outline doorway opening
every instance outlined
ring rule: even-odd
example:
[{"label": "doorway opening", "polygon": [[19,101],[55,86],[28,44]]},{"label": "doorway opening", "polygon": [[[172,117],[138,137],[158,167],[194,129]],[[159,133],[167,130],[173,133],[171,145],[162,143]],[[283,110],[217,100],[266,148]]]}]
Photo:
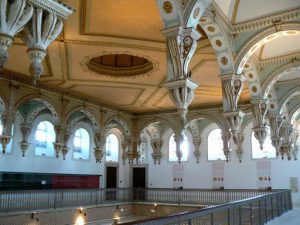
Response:
[{"label": "doorway opening", "polygon": [[[109,166],[107,166],[106,169],[106,187],[108,190],[106,192],[106,200],[116,200],[116,190],[115,190],[117,187],[117,167]],[[111,189],[113,190],[110,190]]]}]

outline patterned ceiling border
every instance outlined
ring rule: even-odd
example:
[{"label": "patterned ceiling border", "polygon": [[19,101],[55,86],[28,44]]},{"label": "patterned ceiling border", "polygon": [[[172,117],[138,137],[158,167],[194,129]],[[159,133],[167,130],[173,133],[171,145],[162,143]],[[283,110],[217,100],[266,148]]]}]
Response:
[{"label": "patterned ceiling border", "polygon": [[[129,78],[134,79],[138,77],[150,76],[153,73],[158,71],[159,69],[159,63],[150,57],[145,55],[142,55],[127,51],[104,51],[99,53],[87,56],[83,60],[80,64],[81,67],[84,72],[88,72],[98,77],[100,77],[111,78],[112,80]],[[89,61],[94,58],[100,56],[106,55],[110,55],[112,54],[125,54],[139,57],[147,59],[148,61],[152,63],[153,67],[154,68],[145,73],[141,74],[126,76],[127,75],[121,76],[116,76],[104,74],[101,74],[91,70],[90,69],[88,66]]]}]

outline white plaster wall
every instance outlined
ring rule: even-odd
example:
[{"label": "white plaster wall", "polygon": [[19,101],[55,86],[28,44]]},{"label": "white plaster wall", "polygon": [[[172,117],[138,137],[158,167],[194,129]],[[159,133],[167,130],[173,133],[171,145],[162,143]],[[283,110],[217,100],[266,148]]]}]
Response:
[{"label": "white plaster wall", "polygon": [[[245,137],[243,145],[244,153],[241,164],[235,152],[235,145],[231,143],[232,152],[230,161],[227,164],[225,161],[224,176],[224,185],[226,189],[258,189],[256,162],[259,161],[252,159],[251,146],[251,132],[252,122],[244,130]],[[207,161],[207,136],[212,129],[217,128],[217,124],[212,124],[205,129],[202,133],[202,142],[200,146],[201,157],[198,165],[193,154],[194,149],[190,134],[188,137],[190,145],[188,162],[182,162],[184,169],[184,188],[212,188],[212,161]],[[163,155],[163,159],[160,165],[154,165],[150,155],[148,153],[149,169],[149,179],[148,181],[149,187],[162,187],[173,188],[173,179],[172,165],[176,162],[168,162],[168,140],[171,134],[171,130],[163,134],[163,138],[164,142],[162,147]],[[269,159],[271,163],[272,189],[289,189],[289,177],[298,177],[298,181],[300,181],[300,162],[292,160],[291,161],[278,159]],[[292,194],[294,204],[300,206],[300,192]],[[151,151],[151,145],[148,149]]]},{"label": "white plaster wall", "polygon": [[[74,174],[83,175],[81,174],[94,175],[102,175],[102,182],[101,187],[105,187],[105,176],[104,171],[105,159],[103,158],[101,164],[95,162],[95,158],[93,153],[93,149],[95,146],[93,136],[90,137],[91,142],[90,149],[90,155],[89,160],[76,160],[73,158],[72,149],[70,149],[64,161],[61,154],[58,159],[54,157],[36,156],[35,153],[34,144],[29,145],[25,157],[22,157],[22,153],[20,147],[20,143],[22,140],[20,129],[20,118],[17,117],[15,122],[13,144],[12,150],[11,154],[5,154],[4,156],[0,155],[0,172],[17,172],[40,173]],[[129,185],[124,181],[128,180],[128,173],[123,171],[127,170],[128,165],[123,166],[121,159],[121,152],[119,155],[120,160],[118,165],[119,169],[119,181],[117,181],[119,187],[123,187]],[[33,130],[29,136],[28,141],[30,143],[34,143],[36,126]],[[71,135],[68,145],[71,148],[72,137]],[[86,126],[85,128],[89,130],[90,136],[92,131]]]}]

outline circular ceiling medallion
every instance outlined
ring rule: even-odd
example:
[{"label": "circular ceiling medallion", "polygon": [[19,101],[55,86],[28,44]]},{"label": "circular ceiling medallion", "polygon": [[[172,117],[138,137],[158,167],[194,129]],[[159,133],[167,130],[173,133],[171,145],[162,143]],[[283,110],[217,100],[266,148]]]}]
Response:
[{"label": "circular ceiling medallion", "polygon": [[123,53],[109,53],[91,56],[85,58],[81,65],[84,71],[88,71],[93,73],[96,75],[106,76],[114,78],[126,78],[144,75],[148,75],[154,71],[158,70],[158,64],[152,60],[147,57],[130,54],[125,52]]},{"label": "circular ceiling medallion", "polygon": [[171,3],[169,1],[165,1],[163,4],[163,8],[165,12],[165,13],[170,14],[172,12],[172,8],[173,8]]}]

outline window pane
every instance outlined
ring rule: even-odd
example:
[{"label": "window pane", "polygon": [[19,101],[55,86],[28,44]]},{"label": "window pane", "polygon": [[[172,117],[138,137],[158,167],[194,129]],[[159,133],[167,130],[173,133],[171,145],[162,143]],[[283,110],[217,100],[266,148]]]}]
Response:
[{"label": "window pane", "polygon": [[255,138],[254,133],[253,131],[252,134],[252,139],[251,137],[252,143],[252,155],[253,159],[271,158],[276,158],[276,150],[273,146],[271,142],[271,139],[270,130],[268,127],[267,133],[267,137],[263,146],[263,150],[260,149],[260,145],[257,139]]},{"label": "window pane", "polygon": [[211,131],[208,136],[208,160],[226,160],[226,158],[223,151],[223,141],[221,137],[221,129],[215,129]]},{"label": "window pane", "polygon": [[49,156],[53,157],[55,156],[55,152],[54,148],[53,143],[55,140],[55,133],[53,124],[47,121],[43,121],[39,123],[36,130],[35,139],[35,143],[36,147],[35,150],[35,154],[39,156]]},{"label": "window pane", "polygon": [[90,136],[86,129],[81,128],[77,130],[76,130],[73,141],[73,147],[74,159],[82,159],[87,160],[89,159],[90,145]]},{"label": "window pane", "polygon": [[119,142],[117,136],[114,134],[110,134],[106,139],[105,152],[106,150],[106,161],[111,161],[118,162],[119,152]]},{"label": "window pane", "polygon": [[[172,134],[169,140],[169,161],[178,161],[178,159],[176,155],[176,147],[175,136],[176,135]],[[185,134],[183,134],[183,140],[181,144],[180,145],[180,149],[182,152],[182,156],[181,161],[187,161],[188,155],[188,143],[187,138]]]}]

